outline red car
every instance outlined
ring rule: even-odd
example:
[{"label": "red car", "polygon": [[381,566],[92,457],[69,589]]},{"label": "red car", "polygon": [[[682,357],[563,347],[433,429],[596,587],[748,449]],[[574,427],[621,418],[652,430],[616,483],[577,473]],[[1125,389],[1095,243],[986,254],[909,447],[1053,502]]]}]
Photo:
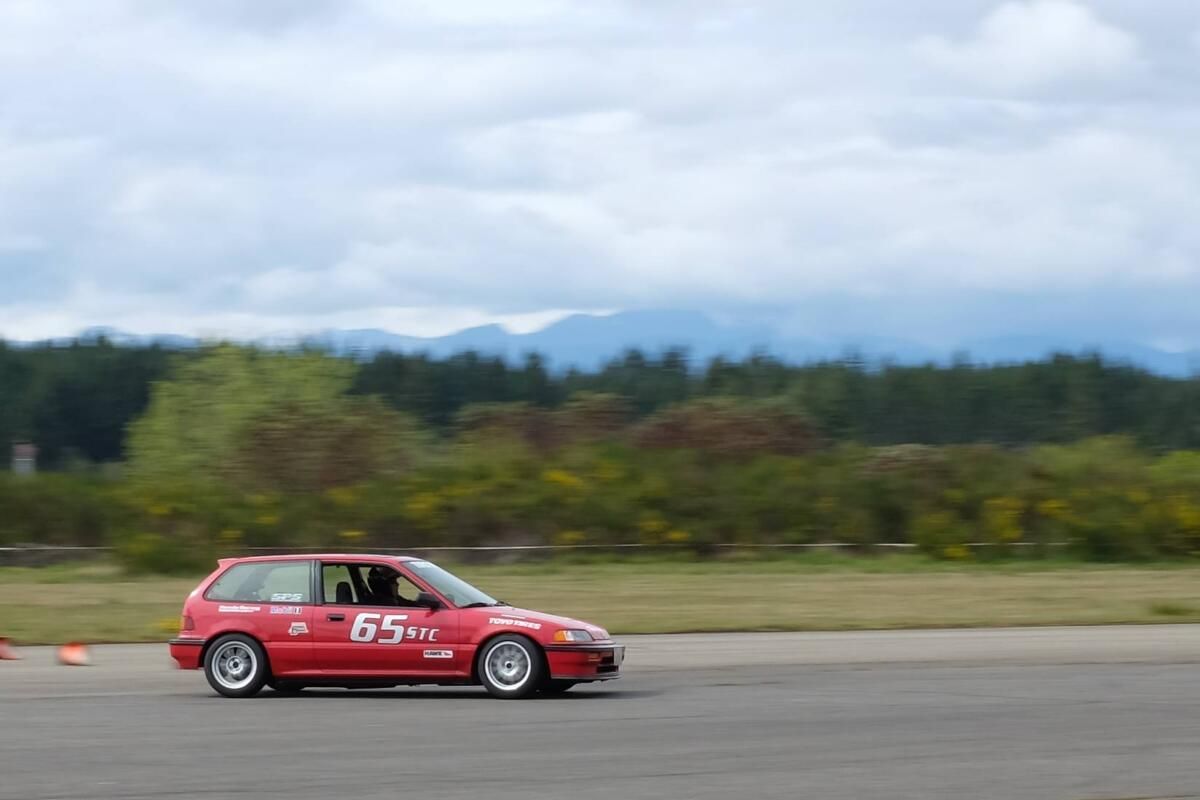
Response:
[{"label": "red car", "polygon": [[537,692],[560,693],[578,683],[617,679],[625,652],[602,628],[572,619],[514,608],[493,598],[431,562],[417,558],[370,555],[293,555],[219,560],[219,568],[190,594],[184,605],[179,636],[169,642],[171,655],[183,669],[203,669],[213,690],[228,697],[251,697],[266,685],[285,693],[311,686],[373,688],[420,684],[483,685],[496,698],[522,698]]}]

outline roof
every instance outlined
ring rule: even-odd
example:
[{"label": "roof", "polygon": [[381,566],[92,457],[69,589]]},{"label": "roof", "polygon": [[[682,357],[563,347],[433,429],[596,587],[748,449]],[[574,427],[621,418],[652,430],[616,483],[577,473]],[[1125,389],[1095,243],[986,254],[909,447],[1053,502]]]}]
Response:
[{"label": "roof", "polygon": [[351,561],[359,559],[383,559],[404,562],[421,561],[425,559],[404,555],[361,553],[293,553],[289,554],[259,555],[238,556],[218,559],[219,563],[223,564],[247,561],[279,561],[302,560],[342,561]]}]

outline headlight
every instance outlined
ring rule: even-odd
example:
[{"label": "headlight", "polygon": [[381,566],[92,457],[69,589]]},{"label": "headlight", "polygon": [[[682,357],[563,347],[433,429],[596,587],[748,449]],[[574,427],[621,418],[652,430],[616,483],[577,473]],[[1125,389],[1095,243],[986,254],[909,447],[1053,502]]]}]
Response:
[{"label": "headlight", "polygon": [[554,641],[559,642],[589,642],[593,640],[591,634],[585,630],[573,629],[575,630],[560,630],[555,632],[554,637]]}]

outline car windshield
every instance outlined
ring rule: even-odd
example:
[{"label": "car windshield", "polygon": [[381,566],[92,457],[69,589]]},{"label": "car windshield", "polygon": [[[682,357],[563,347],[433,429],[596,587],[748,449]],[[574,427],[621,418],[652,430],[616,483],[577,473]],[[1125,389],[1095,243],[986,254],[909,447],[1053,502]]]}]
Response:
[{"label": "car windshield", "polygon": [[460,607],[482,605],[500,605],[498,601],[471,585],[433,563],[426,561],[409,561],[407,566],[456,606]]}]

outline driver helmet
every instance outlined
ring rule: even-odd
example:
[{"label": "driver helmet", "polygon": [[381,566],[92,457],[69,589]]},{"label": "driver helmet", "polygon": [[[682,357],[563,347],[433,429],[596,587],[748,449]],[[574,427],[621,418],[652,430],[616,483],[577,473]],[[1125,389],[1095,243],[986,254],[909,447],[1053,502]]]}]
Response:
[{"label": "driver helmet", "polygon": [[395,598],[398,579],[395,573],[381,567],[376,566],[371,568],[368,574],[368,586],[373,595],[378,597]]}]

